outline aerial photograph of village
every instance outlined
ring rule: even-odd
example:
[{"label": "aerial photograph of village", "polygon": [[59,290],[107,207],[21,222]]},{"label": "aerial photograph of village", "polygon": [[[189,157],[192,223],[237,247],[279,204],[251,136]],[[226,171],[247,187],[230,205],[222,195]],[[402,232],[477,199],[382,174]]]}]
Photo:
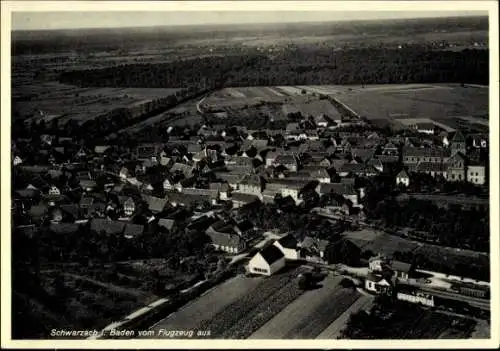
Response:
[{"label": "aerial photograph of village", "polygon": [[167,15],[150,12],[82,13],[19,12],[12,14],[11,59],[11,336],[13,340],[236,339],[262,340],[277,339],[356,340],[381,339],[491,339],[489,103],[490,71],[488,12],[338,13],[179,12]]}]

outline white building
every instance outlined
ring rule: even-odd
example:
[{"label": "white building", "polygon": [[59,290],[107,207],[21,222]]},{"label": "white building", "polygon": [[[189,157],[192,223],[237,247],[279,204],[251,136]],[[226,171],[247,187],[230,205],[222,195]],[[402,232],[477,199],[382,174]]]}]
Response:
[{"label": "white building", "polygon": [[281,269],[285,266],[285,256],[275,245],[271,245],[256,254],[250,261],[248,265],[248,270],[250,273],[264,275],[269,276],[273,274]]},{"label": "white building", "polygon": [[396,178],[396,185],[403,184],[406,186],[409,186],[410,180],[408,175],[406,171],[405,170],[401,170],[403,171],[399,172]]},{"label": "white building", "polygon": [[469,165],[467,168],[467,181],[474,184],[478,185],[482,185],[486,183],[485,167],[482,165]]},{"label": "white building", "polygon": [[19,156],[15,156],[13,160],[13,165],[16,166],[23,163],[23,161]]},{"label": "white building", "polygon": [[272,244],[275,246],[282,252],[287,260],[295,260],[299,259],[298,241],[296,239],[293,235],[289,234],[277,240]]},{"label": "white building", "polygon": [[435,305],[433,296],[422,292],[414,291],[398,291],[396,296],[398,300],[406,301],[412,303],[420,304],[431,307],[434,307]]}]

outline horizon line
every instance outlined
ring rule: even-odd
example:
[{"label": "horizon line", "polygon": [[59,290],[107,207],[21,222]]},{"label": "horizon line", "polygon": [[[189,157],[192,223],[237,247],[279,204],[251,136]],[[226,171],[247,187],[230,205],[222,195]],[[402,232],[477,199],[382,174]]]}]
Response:
[{"label": "horizon line", "polygon": [[439,16],[437,13],[435,17],[430,17],[426,16],[420,17],[408,17],[371,19],[344,19],[309,21],[270,22],[221,23],[203,23],[179,24],[130,26],[100,27],[72,27],[50,28],[51,29],[42,28],[11,29],[11,33],[18,32],[47,32],[68,31],[91,30],[114,30],[121,29],[125,30],[136,29],[146,29],[180,27],[208,27],[212,26],[225,27],[235,26],[284,25],[317,24],[343,23],[352,22],[385,22],[407,20],[422,20],[462,18],[489,18],[488,14],[479,15],[474,15],[470,14],[464,15],[455,14],[451,15]]}]

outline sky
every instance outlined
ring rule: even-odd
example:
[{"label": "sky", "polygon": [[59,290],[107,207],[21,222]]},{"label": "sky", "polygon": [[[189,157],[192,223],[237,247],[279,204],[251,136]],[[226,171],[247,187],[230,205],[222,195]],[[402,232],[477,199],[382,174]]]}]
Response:
[{"label": "sky", "polygon": [[63,29],[143,27],[189,25],[218,24],[278,23],[317,22],[352,20],[388,19],[462,16],[486,15],[486,12],[462,11],[390,11],[287,11],[195,11],[129,12],[117,12],[113,11],[93,12],[70,11],[66,12],[12,12],[12,30],[40,30]]}]

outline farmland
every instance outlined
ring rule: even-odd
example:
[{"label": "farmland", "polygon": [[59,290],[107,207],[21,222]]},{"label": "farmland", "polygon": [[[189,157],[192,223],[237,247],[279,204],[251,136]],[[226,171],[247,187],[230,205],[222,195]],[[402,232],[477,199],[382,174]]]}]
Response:
[{"label": "farmland", "polygon": [[[307,291],[299,290],[295,278],[301,267],[292,268],[271,277],[247,277],[240,275],[212,289],[151,328],[157,331],[161,329],[176,330],[187,328],[197,330],[211,330],[210,338],[223,339],[229,338],[238,339],[248,338],[253,339],[270,339],[295,338],[312,339],[318,337],[323,330],[327,329],[332,332],[331,324],[339,317],[343,317],[346,311],[355,312],[373,298],[363,296],[349,288],[344,288],[339,285],[341,277],[329,276],[317,287]],[[344,326],[345,318],[340,321],[340,326]],[[361,299],[363,303],[354,303]]]},{"label": "farmland", "polygon": [[159,298],[157,294],[157,284],[158,278],[154,275],[158,273],[163,284],[173,287],[180,287],[192,284],[198,279],[196,276],[170,270],[166,268],[165,260],[156,260],[140,261],[107,265],[100,267],[83,267],[77,264],[73,265],[58,265],[48,266],[40,271],[40,287],[45,292],[39,294],[35,299],[25,292],[19,291],[14,294],[14,307],[26,306],[27,314],[19,315],[15,314],[14,319],[29,326],[29,335],[46,338],[52,328],[90,329],[95,328],[103,328],[110,323],[120,320],[130,313],[153,302]]},{"label": "farmland", "polygon": [[[462,87],[455,85],[436,85],[392,85],[380,86],[350,87],[343,91],[333,90],[332,94],[336,100],[354,110],[360,117],[365,117],[369,120],[386,120],[395,128],[407,127],[411,123],[426,122],[436,120],[436,124],[444,129],[451,131],[459,127],[473,130],[482,129],[481,125],[488,125],[488,89],[470,86]],[[414,121],[405,121],[408,119],[414,119]]]},{"label": "farmland", "polygon": [[23,84],[16,87],[13,97],[13,109],[19,119],[32,122],[37,122],[43,119],[45,123],[56,121],[61,127],[70,120],[81,124],[98,116],[107,114],[114,110],[121,108],[132,109],[137,106],[172,95],[182,89],[158,89],[136,88],[83,88],[55,82],[46,82],[37,84]]}]

